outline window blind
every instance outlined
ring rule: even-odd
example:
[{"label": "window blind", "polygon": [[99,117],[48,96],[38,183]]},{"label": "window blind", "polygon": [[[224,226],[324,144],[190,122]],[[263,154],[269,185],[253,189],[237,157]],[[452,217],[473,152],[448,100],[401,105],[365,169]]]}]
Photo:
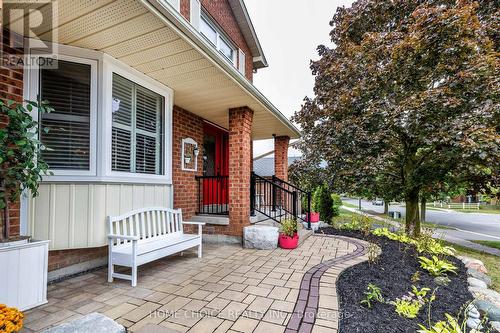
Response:
[{"label": "window blind", "polygon": [[126,172],[152,174],[162,174],[162,167],[163,153],[162,149],[163,135],[163,121],[162,117],[163,97],[116,74],[113,74],[113,102],[112,109],[113,113],[112,132],[112,170]]},{"label": "window blind", "polygon": [[48,100],[54,111],[46,114],[40,114],[40,122],[41,128],[49,128],[48,132],[41,130],[40,138],[42,143],[49,149],[42,151],[42,157],[52,170],[90,170],[90,123],[91,101],[91,65],[58,60],[58,68],[46,68],[40,70],[40,100]]}]

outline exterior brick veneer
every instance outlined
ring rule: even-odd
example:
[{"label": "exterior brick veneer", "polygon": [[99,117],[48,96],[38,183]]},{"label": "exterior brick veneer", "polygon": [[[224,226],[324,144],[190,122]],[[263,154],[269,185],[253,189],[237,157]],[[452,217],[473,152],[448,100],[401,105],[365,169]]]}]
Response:
[{"label": "exterior brick veneer", "polygon": [[[16,69],[5,67],[3,61],[0,61],[0,99],[4,100],[6,99],[10,99],[20,103],[23,102],[23,68],[16,68]],[[20,205],[18,201],[14,203],[9,203],[8,206],[10,225],[10,229],[9,231],[11,236],[15,236],[20,234]],[[22,51],[11,48],[10,32],[6,29],[2,28],[2,32],[0,40],[0,47],[4,56],[17,56],[22,57]],[[0,116],[0,126],[5,126],[8,121],[7,117]]]},{"label": "exterior brick veneer", "polygon": [[288,152],[290,137],[286,136],[277,136],[274,140],[274,164],[275,174],[277,177],[286,181],[288,180]]},{"label": "exterior brick veneer", "polygon": [[[174,106],[173,112],[172,159],[172,169],[174,200],[174,208],[181,208],[183,212],[183,218],[187,220],[196,213],[197,205],[198,186],[194,176],[203,174],[203,154],[202,150],[203,140],[203,120],[202,118],[179,107]],[[182,152],[182,139],[190,137],[195,140],[198,144],[200,152],[198,156],[198,168],[197,172],[189,171],[183,171],[181,158]]]},{"label": "exterior brick veneer", "polygon": [[253,111],[247,107],[242,107],[229,110],[229,210],[230,230],[229,234],[236,236],[242,236],[242,231],[244,227],[250,224],[250,177],[252,160],[250,154],[252,138],[251,137],[253,117]]},{"label": "exterior brick veneer", "polygon": [[245,75],[249,81],[253,81],[253,57],[249,48],[246,42],[230,6],[228,0],[201,0],[201,4],[214,19],[224,30],[233,43],[245,53]]},{"label": "exterior brick veneer", "polygon": [[78,249],[62,250],[55,250],[49,251],[48,266],[48,271],[52,271],[58,269],[85,262],[106,257],[108,254],[108,246],[103,247],[87,248]]}]

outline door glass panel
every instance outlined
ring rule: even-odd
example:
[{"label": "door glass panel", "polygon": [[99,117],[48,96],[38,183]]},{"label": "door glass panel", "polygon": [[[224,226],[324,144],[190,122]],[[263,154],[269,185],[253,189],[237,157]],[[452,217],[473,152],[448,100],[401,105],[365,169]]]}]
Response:
[{"label": "door glass panel", "polygon": [[203,176],[216,176],[215,169],[216,147],[216,143],[215,136],[208,134],[204,134],[203,153]]}]

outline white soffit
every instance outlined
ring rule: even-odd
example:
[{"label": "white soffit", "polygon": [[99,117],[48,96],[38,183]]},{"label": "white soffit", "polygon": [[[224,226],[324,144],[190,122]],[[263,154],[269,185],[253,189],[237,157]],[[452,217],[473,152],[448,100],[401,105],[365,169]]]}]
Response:
[{"label": "white soffit", "polygon": [[[276,110],[271,111],[266,103],[271,104],[263,97],[258,99],[255,92],[247,90],[214,60],[176,28],[171,22],[154,10],[135,0],[105,0],[83,1],[59,0],[57,25],[58,43],[101,51],[117,59],[173,89],[175,98],[175,104],[223,127],[228,128],[228,109],[243,106],[247,106],[254,110],[253,139],[271,138],[272,134],[281,135],[288,135],[294,138],[299,136],[299,131]],[[50,27],[42,36],[42,40],[50,40]],[[42,12],[48,8],[40,7]]]}]

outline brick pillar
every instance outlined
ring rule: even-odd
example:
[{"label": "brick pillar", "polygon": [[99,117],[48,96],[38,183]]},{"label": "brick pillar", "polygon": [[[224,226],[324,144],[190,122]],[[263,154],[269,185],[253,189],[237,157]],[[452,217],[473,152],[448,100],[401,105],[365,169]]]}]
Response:
[{"label": "brick pillar", "polygon": [[288,153],[289,143],[290,137],[286,136],[277,136],[274,140],[274,160],[275,166],[274,164],[275,175],[279,178],[288,181]]},{"label": "brick pillar", "polygon": [[[10,99],[19,103],[23,103],[23,69],[19,67],[17,68],[10,68],[3,65],[9,61],[3,61],[0,58],[0,100]],[[7,29],[2,28],[0,39],[0,49],[1,47],[3,57],[7,58],[11,56],[15,58],[22,57],[22,51],[11,47],[13,45],[19,46],[22,41],[20,36],[15,40],[10,40],[11,34]],[[19,235],[20,231],[20,205],[18,200],[17,202],[8,204],[8,208],[10,224],[10,235],[13,236]],[[5,126],[8,121],[7,117],[2,116],[0,119],[0,126]]]},{"label": "brick pillar", "polygon": [[250,224],[250,181],[251,165],[252,161],[250,152],[251,148],[251,136],[253,116],[253,111],[247,107],[229,109],[229,206],[230,234],[241,237],[243,232],[243,227]]}]

